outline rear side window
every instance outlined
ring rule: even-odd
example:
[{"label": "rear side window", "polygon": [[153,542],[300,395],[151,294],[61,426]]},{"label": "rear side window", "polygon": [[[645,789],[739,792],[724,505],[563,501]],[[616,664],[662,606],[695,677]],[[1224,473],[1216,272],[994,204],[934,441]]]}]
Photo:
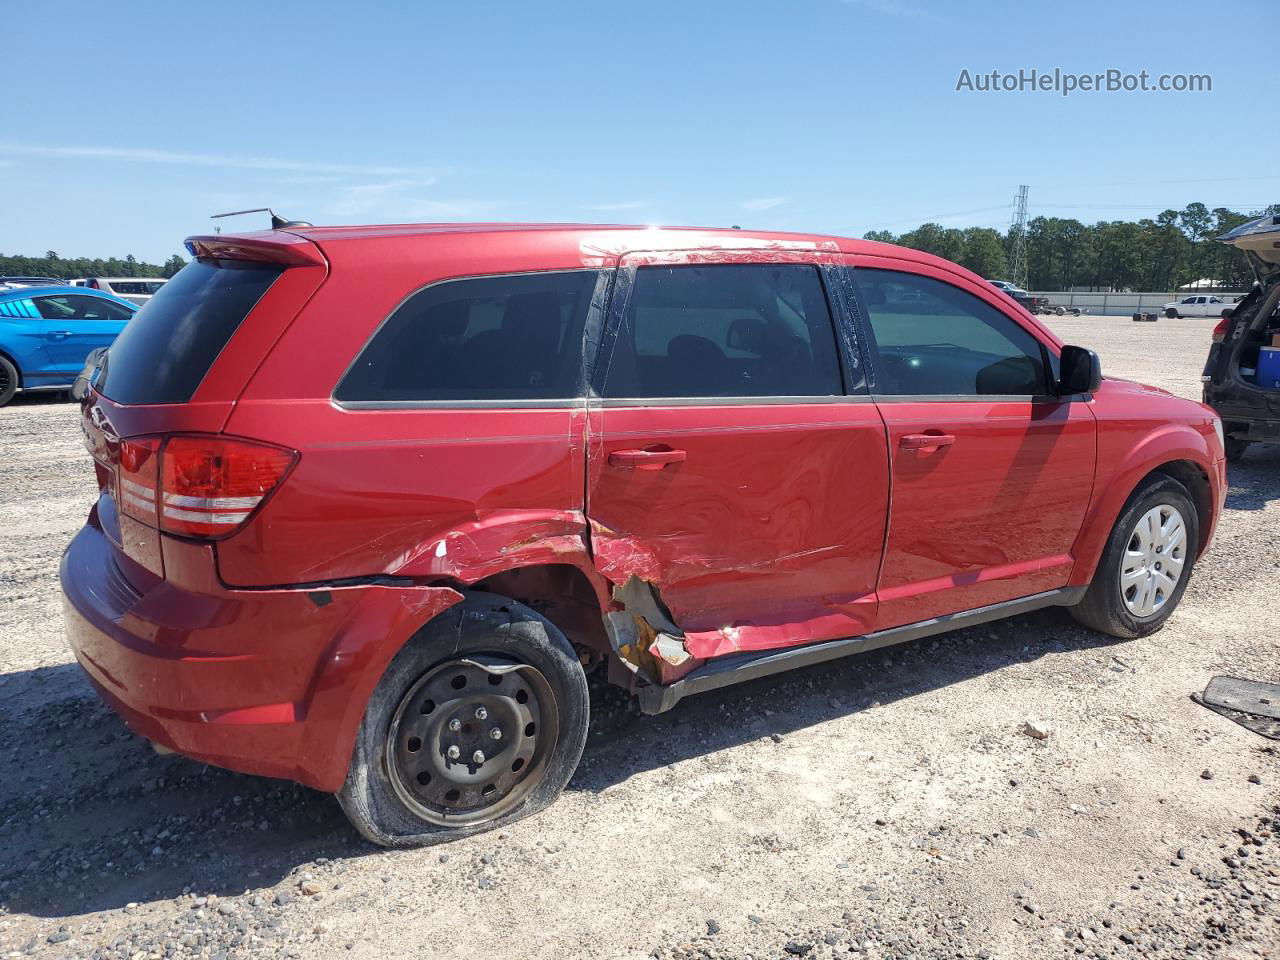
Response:
[{"label": "rear side window", "polygon": [[181,403],[189,401],[218,356],[241,323],[285,268],[256,262],[198,260],[186,266],[137,312],[109,350],[107,368],[96,386],[103,395],[121,404]]},{"label": "rear side window", "polygon": [[884,395],[1003,395],[1030,396],[1048,393],[1044,350],[1038,340],[1007,315],[978,298],[950,284],[911,273],[861,268],[853,271],[856,286],[867,313],[876,352],[876,393]]},{"label": "rear side window", "polygon": [[341,403],[368,403],[530,400],[567,399],[582,395],[582,332],[599,273],[581,270],[459,279],[435,284],[415,293],[386,320],[339,383],[334,396]]},{"label": "rear side window", "polygon": [[638,268],[632,295],[616,339],[603,390],[605,398],[697,398],[720,397],[832,396],[844,393],[830,312],[817,267],[799,264],[754,264],[750,265],[650,266]]}]

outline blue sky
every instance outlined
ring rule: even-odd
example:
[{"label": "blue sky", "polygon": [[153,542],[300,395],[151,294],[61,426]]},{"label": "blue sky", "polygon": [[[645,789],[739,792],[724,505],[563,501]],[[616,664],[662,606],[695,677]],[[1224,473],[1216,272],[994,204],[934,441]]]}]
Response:
[{"label": "blue sky", "polygon": [[[211,232],[211,213],[264,205],[318,223],[497,219],[727,225],[860,235],[869,229],[906,230],[929,218],[950,225],[1007,225],[1017,184],[1030,184],[1030,213],[1094,220],[1147,216],[1194,201],[1240,208],[1280,201],[1279,134],[1263,103],[1280,93],[1268,52],[1280,21],[1275,0],[1224,0],[1218,3],[932,3],[927,0],[810,0],[589,3],[282,2],[106,5],[65,0],[55,5],[25,4],[7,12],[0,80],[8,115],[0,129],[0,252],[165,259],[189,233]],[[959,74],[1056,68],[1071,72],[1208,73],[1210,93],[956,93]],[[252,217],[228,222],[256,229],[264,220]]]}]

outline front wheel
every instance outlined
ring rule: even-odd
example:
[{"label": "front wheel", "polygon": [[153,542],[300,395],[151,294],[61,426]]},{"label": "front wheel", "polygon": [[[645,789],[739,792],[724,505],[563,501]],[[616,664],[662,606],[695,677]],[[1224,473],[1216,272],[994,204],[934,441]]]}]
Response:
[{"label": "front wheel", "polygon": [[544,809],[558,797],[577,767],[587,736],[589,703],[585,674],[569,642],[555,626],[528,607],[494,595],[472,594],[425,626],[394,658],[370,699],[357,739],[347,779],[337,798],[358,832],[378,845],[392,847],[428,845],[500,827]]},{"label": "front wheel", "polygon": [[1078,622],[1104,633],[1125,639],[1146,636],[1159,630],[1175,609],[1184,592],[1192,570],[1198,543],[1198,514],[1185,486],[1170,477],[1157,477],[1148,482],[1129,501],[1112,530],[1086,595],[1071,611]]},{"label": "front wheel", "polygon": [[1173,308],[1168,308],[1165,312],[1166,317],[1172,319],[1176,319],[1180,316],[1177,310]]}]

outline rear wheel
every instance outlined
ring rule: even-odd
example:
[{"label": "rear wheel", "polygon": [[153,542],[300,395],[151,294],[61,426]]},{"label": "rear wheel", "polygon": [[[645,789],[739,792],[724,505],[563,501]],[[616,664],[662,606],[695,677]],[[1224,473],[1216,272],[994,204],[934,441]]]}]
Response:
[{"label": "rear wheel", "polygon": [[1249,441],[1227,436],[1224,442],[1226,460],[1230,462],[1238,462],[1243,456],[1247,449],[1251,445]]},{"label": "rear wheel", "polygon": [[19,373],[15,365],[4,356],[0,356],[0,407],[9,403],[16,394],[20,381]]},{"label": "rear wheel", "polygon": [[1177,310],[1173,308],[1169,308],[1164,312],[1167,318],[1175,319],[1179,317],[1179,314]]},{"label": "rear wheel", "polygon": [[385,847],[425,845],[492,829],[542,810],[556,799],[575,770],[585,742],[589,711],[585,674],[572,648],[559,629],[524,605],[491,595],[470,595],[423,628],[395,658],[372,695],[357,739],[347,780],[337,798],[353,824],[368,839]]},{"label": "rear wheel", "polygon": [[1185,486],[1168,477],[1154,477],[1131,498],[1113,528],[1085,598],[1070,610],[1076,619],[1087,626],[1116,637],[1131,638],[1146,636],[1159,630],[1179,603],[1191,574],[1198,542],[1198,515]]}]

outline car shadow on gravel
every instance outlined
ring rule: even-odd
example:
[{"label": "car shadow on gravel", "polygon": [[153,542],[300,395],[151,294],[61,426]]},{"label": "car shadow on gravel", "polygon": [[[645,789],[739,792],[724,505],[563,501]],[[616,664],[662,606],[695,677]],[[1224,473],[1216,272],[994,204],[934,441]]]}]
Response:
[{"label": "car shadow on gravel", "polygon": [[1230,510],[1260,510],[1265,508],[1269,502],[1280,499],[1280,444],[1255,444],[1247,450],[1242,460],[1228,465],[1228,492],[1225,507]]},{"label": "car shadow on gravel", "polygon": [[[0,722],[8,733],[4,777],[0,779],[0,906],[10,912],[60,918],[178,896],[188,889],[228,896],[275,885],[300,865],[318,860],[387,855],[358,838],[332,797],[297,785],[228,772],[176,756],[159,756],[95,698],[77,665],[67,664],[0,676]],[[629,696],[603,683],[592,684],[592,735],[569,789],[596,793],[643,771],[772,735],[781,735],[1056,653],[1106,645],[1114,640],[1078,627],[1061,610],[1048,610],[693,697],[659,718],[640,716]]]},{"label": "car shadow on gravel", "polygon": [[[568,789],[597,792],[647,770],[773,736],[782,736],[838,718],[923,694],[1007,667],[1057,654],[1120,644],[1119,640],[1081,627],[1063,609],[1050,609],[974,627],[685,698],[665,715],[642,717],[631,700],[613,687],[593,695],[593,729],[584,758]],[[1009,730],[1015,730],[1026,717],[1009,717]]]},{"label": "car shadow on gravel", "polygon": [[0,802],[0,907],[9,912],[61,917],[176,897],[187,887],[225,896],[276,884],[297,865],[321,858],[347,858],[376,852],[353,832],[331,796],[289,783],[232,773],[177,756],[160,756],[96,698],[77,664],[64,664],[0,676],[0,727],[6,732]]}]

